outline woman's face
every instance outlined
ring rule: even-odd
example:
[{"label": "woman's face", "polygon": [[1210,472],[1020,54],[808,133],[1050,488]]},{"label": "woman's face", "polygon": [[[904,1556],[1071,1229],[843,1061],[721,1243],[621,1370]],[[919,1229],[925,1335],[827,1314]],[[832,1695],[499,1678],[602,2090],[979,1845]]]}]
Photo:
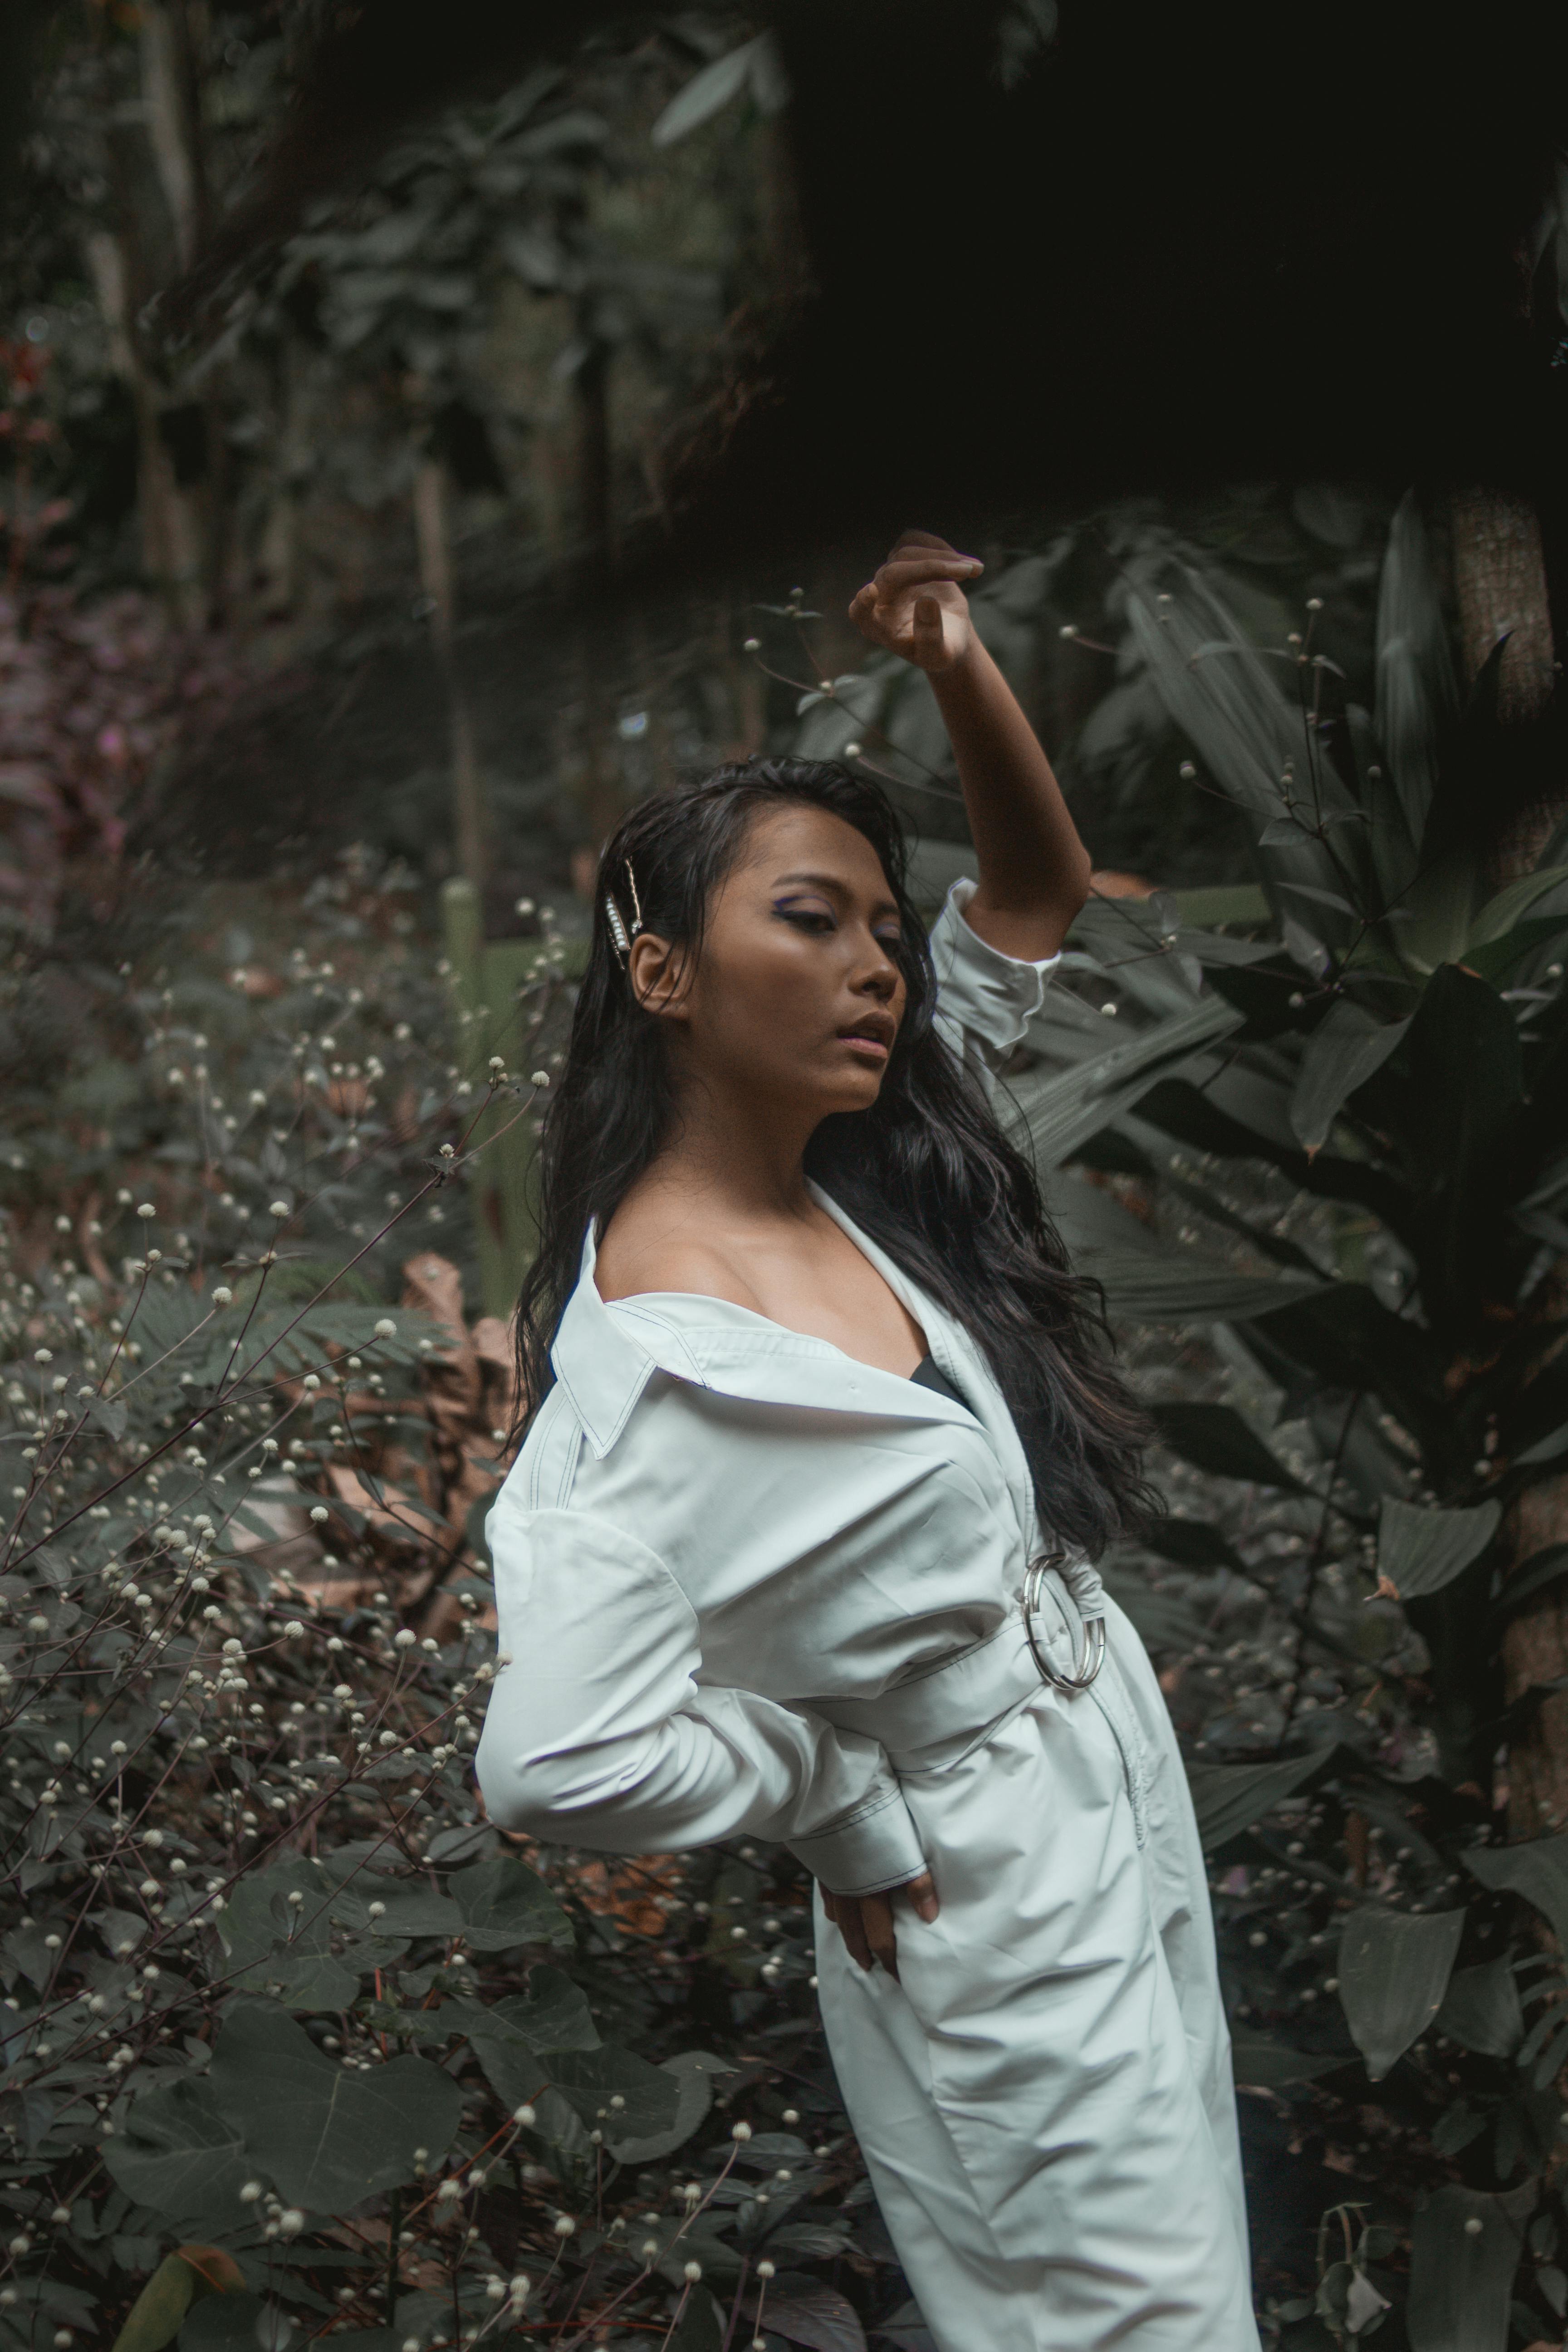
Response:
[{"label": "woman's face", "polygon": [[857,829],[827,811],[795,803],[756,816],[735,864],[713,897],[695,970],[655,937],[635,940],[630,974],[642,1002],[668,1021],[678,1075],[764,1096],[813,1118],[866,1108],[876,1100],[905,1006],[907,989],[894,955],[901,930],[897,905],[875,850]]}]

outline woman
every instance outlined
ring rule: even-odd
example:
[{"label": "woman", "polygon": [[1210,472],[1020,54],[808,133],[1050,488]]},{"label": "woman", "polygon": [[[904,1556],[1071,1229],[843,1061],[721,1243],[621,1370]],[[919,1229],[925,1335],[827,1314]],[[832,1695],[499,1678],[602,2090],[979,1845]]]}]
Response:
[{"label": "woman", "polygon": [[529,1392],[543,1400],[489,1522],[503,1656],[479,1747],[479,1773],[492,1818],[555,1842],[635,1853],[748,1834],[786,1843],[817,1880],[819,1996],[844,2096],[895,2244],[940,2352],[1255,2352],[1235,2118],[1205,1875],[1179,1756],[1142,1647],[1089,1563],[1137,1501],[1137,1417],[1099,1347],[1092,1312],[989,1101],[1088,889],[1088,862],[1040,746],[971,625],[962,586],[982,568],[939,540],[909,533],[850,608],[864,635],[926,670],[951,733],[979,861],[979,885],[957,884],[927,945],[904,889],[902,837],[883,795],[835,765],[756,761],[632,812],[605,852],[591,958],[543,1142],[542,1253],[523,1291],[521,1327]]}]

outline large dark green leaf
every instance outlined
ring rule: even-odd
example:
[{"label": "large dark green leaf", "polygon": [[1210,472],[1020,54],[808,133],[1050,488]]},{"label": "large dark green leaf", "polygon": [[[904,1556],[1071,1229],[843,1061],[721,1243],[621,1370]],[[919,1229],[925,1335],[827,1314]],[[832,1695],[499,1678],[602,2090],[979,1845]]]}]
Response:
[{"label": "large dark green leaf", "polygon": [[1501,1517],[1501,1506],[1493,1500],[1465,1509],[1427,1509],[1385,1496],[1380,1509],[1377,1553],[1377,1568],[1405,1599],[1431,1596],[1447,1585],[1476,1559],[1490,1541]]},{"label": "large dark green leaf", "polygon": [[1162,1077],[1241,1025],[1242,1015],[1218,997],[1205,999],[1189,1012],[1159,1023],[1126,1042],[1061,1072],[1023,1077],[1012,1087],[1016,1118],[1026,1127],[1037,1163],[1043,1170],[1059,1167],[1100,1128],[1131,1107]]},{"label": "large dark green leaf", "polygon": [[238,2190],[250,2173],[241,2127],[224,2113],[207,2081],[201,2077],[183,2076],[143,2094],[132,2102],[123,2131],[104,2145],[103,2160],[113,2179],[137,2202],[180,2220],[221,2210],[239,2218]]},{"label": "large dark green leaf", "polygon": [[267,2004],[240,2000],[227,2009],[209,2068],[213,2093],[220,2110],[244,2136],[247,2149],[288,2202],[311,2211],[341,2212],[379,2190],[405,2184],[415,2177],[415,2149],[422,2147],[433,2160],[446,2150],[461,2119],[462,2094],[452,2078],[425,2058],[402,2056],[362,2072],[334,2064],[283,2011]]},{"label": "large dark green leaf", "polygon": [[1205,1850],[1217,1849],[1261,1818],[1301,1785],[1323,1763],[1322,1755],[1289,1757],[1270,1763],[1240,1766],[1189,1765],[1188,1779],[1199,1832]]},{"label": "large dark green leaf", "polygon": [[1510,1958],[1505,1957],[1452,1972],[1436,2022],[1439,2031],[1472,2052],[1497,2057],[1510,2057],[1523,2038],[1524,2021],[1517,1978]]},{"label": "large dark green leaf", "polygon": [[1165,1403],[1149,1408],[1162,1442],[1186,1461],[1211,1475],[1270,1485],[1295,1493],[1310,1492],[1272,1454],[1237,1411],[1226,1406],[1207,1403]]},{"label": "large dark green leaf", "polygon": [[1267,1160],[1303,1190],[1323,1197],[1357,1202],[1372,1210],[1403,1239],[1410,1239],[1412,1203],[1405,1188],[1393,1179],[1384,1167],[1366,1160],[1349,1160],[1324,1152],[1311,1160],[1304,1151],[1265,1136],[1212,1101],[1208,1095],[1184,1078],[1162,1078],[1138,1104],[1135,1120],[1151,1122],[1167,1134],[1198,1150],[1233,1158]]},{"label": "large dark green leaf", "polygon": [[1315,1154],[1326,1142],[1334,1122],[1349,1097],[1375,1074],[1404,1036],[1408,1021],[1380,1022],[1352,1000],[1342,997],[1310,1035],[1304,1048],[1290,1108],[1291,1127],[1309,1153]]},{"label": "large dark green leaf", "polygon": [[[448,1892],[458,1911],[467,1940],[478,1950],[500,1950],[524,1943],[547,1943],[569,1946],[574,1941],[571,1923],[539,1875],[513,1856],[478,1863],[456,1874],[448,1880]],[[384,1924],[388,1932],[405,1932],[389,1917]]]},{"label": "large dark green leaf", "polygon": [[1568,1832],[1517,1844],[1499,1847],[1473,1847],[1466,1850],[1462,1858],[1471,1874],[1490,1889],[1512,1891],[1531,1904],[1547,1917],[1563,1948],[1568,1949]]},{"label": "large dark green leaf", "polygon": [[1321,1286],[1314,1277],[1291,1275],[1261,1276],[1237,1271],[1191,1252],[1167,1258],[1152,1255],[1100,1251],[1079,1255],[1079,1270],[1101,1284],[1110,1315],[1120,1320],[1166,1324],[1248,1320],[1273,1311]]},{"label": "large dark green leaf", "polygon": [[866,2352],[866,2339],[862,2324],[853,2306],[838,2290],[825,2284],[801,2284],[784,2293],[769,2295],[762,2312],[766,2330],[783,2336],[789,2343],[810,2347],[810,2352]]},{"label": "large dark green leaf", "polygon": [[666,2336],[660,2352],[721,2352],[724,2330],[723,2317],[712,2295],[700,2285],[691,2285],[687,2292],[685,2305],[672,2330]]},{"label": "large dark green leaf", "polygon": [[1447,1988],[1467,1916],[1463,1909],[1430,1914],[1402,1913],[1369,1905],[1354,1913],[1342,1930],[1338,1964],[1341,1999],[1351,2031],[1373,2080],[1379,2081],[1435,2019]]},{"label": "large dark green leaf", "polygon": [[338,2011],[351,2005],[358,1990],[357,1974],[332,1957],[327,1886],[321,1873],[304,1856],[289,1856],[269,1868],[241,1877],[218,1921],[222,1938],[231,1962],[229,1982],[235,1990],[275,1998],[290,2009],[306,2012]]},{"label": "large dark green leaf", "polygon": [[1344,2053],[1302,2053],[1268,2036],[1251,2031],[1238,2031],[1232,2038],[1233,2077],[1238,2086],[1271,2091],[1297,2083],[1313,2080],[1351,2062]]},{"label": "large dark green leaf", "polygon": [[[655,2162],[685,2144],[704,2120],[711,2105],[713,2078],[735,2071],[731,2063],[702,2052],[690,2052],[665,2061],[659,2069],[676,2084],[678,2102],[675,2118],[660,2131],[622,2137],[618,2129],[606,2142],[616,2163],[636,2166]],[[758,2138],[754,2137],[750,2148],[756,2149]]]},{"label": "large dark green leaf", "polygon": [[[679,2110],[679,2083],[671,2075],[626,2050],[607,2044],[595,2049],[553,2053],[547,2063],[548,2079],[590,2129],[624,2131],[628,2137],[640,2137],[668,2131],[675,2125]],[[616,2096],[623,2103],[613,2111],[609,2103]]]},{"label": "large dark green leaf", "polygon": [[[1193,570],[1172,571],[1157,607],[1139,593],[1128,596],[1127,612],[1134,646],[1144,658],[1170,716],[1194,746],[1212,778],[1264,828],[1272,829],[1285,814],[1279,780],[1289,766],[1303,786],[1311,757],[1299,710],[1210,585]],[[1339,872],[1321,843],[1295,828],[1280,845],[1259,853],[1272,895],[1284,886],[1337,896],[1342,887]],[[1328,763],[1318,763],[1314,787],[1326,813],[1342,813],[1354,804]],[[1354,919],[1324,915],[1327,938],[1349,937]],[[1342,836],[1359,829],[1346,824],[1337,829]],[[1347,841],[1341,856],[1355,855]]]},{"label": "large dark green leaf", "polygon": [[1442,1362],[1432,1342],[1419,1328],[1389,1311],[1365,1284],[1344,1283],[1329,1286],[1259,1319],[1263,1337],[1328,1386],[1351,1391],[1374,1391],[1429,1454],[1441,1461],[1442,1475],[1451,1475],[1452,1425],[1442,1391]]},{"label": "large dark green leaf", "polygon": [[[268,2308],[262,2298],[255,2294],[240,2293],[205,2297],[195,2305],[180,2330],[179,2352],[254,2352],[263,2339],[257,2332]],[[352,2344],[352,2337],[334,2337],[334,2346]]]},{"label": "large dark green leaf", "polygon": [[1524,2229],[1539,2193],[1533,2181],[1506,2195],[1493,2195],[1451,2183],[1436,2189],[1415,2220],[1406,2327],[1413,2352],[1506,2352],[1510,2342],[1510,2300],[1522,2249]]},{"label": "large dark green leaf", "polygon": [[597,2048],[600,2041],[584,1993],[557,1969],[536,1966],[531,1972],[527,1994],[508,1996],[484,2009],[474,2003],[462,2004],[462,2024],[493,2088],[510,2109],[531,2100],[552,2075],[544,2053]]},{"label": "large dark green leaf", "polygon": [[1145,1648],[1152,1654],[1170,1652],[1191,1653],[1205,1638],[1205,1622],[1188,1602],[1175,1594],[1152,1591],[1139,1576],[1107,1569],[1104,1580],[1107,1592],[1129,1618]]}]

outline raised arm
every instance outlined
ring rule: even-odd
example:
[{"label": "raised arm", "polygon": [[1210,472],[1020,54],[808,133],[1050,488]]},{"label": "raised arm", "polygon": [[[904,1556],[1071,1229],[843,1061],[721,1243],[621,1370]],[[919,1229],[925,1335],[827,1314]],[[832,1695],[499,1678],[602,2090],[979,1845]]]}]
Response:
[{"label": "raised arm", "polygon": [[851,616],[864,635],[922,668],[931,680],[954,752],[978,860],[980,886],[963,911],[973,932],[1008,956],[1035,962],[1055,955],[1089,893],[1090,865],[1046,754],[999,668],[973,629],[962,583],[976,579],[984,566],[931,534],[908,530],[850,605]]}]

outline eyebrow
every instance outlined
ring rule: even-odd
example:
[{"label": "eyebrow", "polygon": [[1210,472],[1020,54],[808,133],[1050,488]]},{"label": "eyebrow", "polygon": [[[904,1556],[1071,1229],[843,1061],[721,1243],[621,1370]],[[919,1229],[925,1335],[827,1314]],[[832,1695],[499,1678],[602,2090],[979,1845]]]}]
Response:
[{"label": "eyebrow", "polygon": [[[851,887],[841,878],[813,872],[796,872],[776,877],[771,887],[777,889],[794,886],[815,887],[843,899],[853,895]],[[877,902],[879,907],[894,913],[900,912],[896,900],[889,895]]]}]

